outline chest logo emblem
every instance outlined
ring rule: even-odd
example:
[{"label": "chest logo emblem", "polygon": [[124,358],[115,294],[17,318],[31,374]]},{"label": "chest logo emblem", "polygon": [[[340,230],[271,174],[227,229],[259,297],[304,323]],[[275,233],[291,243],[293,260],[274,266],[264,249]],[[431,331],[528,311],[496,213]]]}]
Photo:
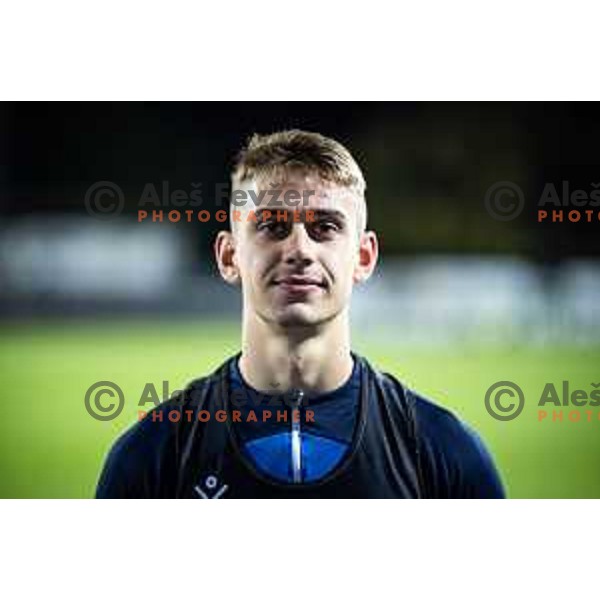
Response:
[{"label": "chest logo emblem", "polygon": [[193,489],[200,498],[205,499],[218,499],[225,493],[228,488],[227,484],[220,485],[218,478],[214,475],[209,475],[204,478],[202,483],[195,485]]}]

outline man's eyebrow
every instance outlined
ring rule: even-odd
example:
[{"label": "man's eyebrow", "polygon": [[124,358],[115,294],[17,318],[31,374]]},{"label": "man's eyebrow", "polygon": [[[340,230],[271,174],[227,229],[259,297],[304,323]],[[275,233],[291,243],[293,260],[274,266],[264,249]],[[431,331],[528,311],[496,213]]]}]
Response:
[{"label": "man's eyebrow", "polygon": [[342,212],[336,209],[318,208],[309,208],[305,210],[282,208],[260,208],[255,211],[256,218],[260,220],[263,212],[271,213],[271,215],[275,217],[277,212],[293,212],[297,211],[302,213],[308,211],[312,212],[317,217],[334,217],[344,221],[346,220],[346,215]]},{"label": "man's eyebrow", "polygon": [[339,219],[343,221],[346,220],[346,215],[342,212],[338,210],[334,209],[320,209],[316,208],[312,209],[313,213],[318,217],[326,216],[330,217],[334,217]]}]

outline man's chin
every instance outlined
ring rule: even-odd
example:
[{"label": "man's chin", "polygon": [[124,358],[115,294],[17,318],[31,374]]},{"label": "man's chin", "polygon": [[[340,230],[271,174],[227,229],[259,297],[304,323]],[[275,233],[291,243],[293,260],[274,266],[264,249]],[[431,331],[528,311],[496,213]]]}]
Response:
[{"label": "man's chin", "polygon": [[325,320],[322,315],[319,315],[308,307],[299,304],[287,307],[278,314],[274,315],[274,319],[281,328],[306,328],[315,327],[322,323]]}]

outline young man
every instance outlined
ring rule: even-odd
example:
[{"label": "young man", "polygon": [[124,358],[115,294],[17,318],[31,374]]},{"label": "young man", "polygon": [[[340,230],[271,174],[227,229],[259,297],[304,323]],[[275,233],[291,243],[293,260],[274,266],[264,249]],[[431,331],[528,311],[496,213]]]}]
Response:
[{"label": "young man", "polygon": [[294,130],[253,137],[240,156],[232,176],[231,231],[219,231],[214,248],[220,274],[227,283],[241,286],[243,299],[242,350],[209,375],[192,382],[182,394],[162,404],[119,439],[109,455],[98,486],[97,497],[260,498],[264,497],[503,498],[503,489],[491,458],[477,435],[451,413],[407,389],[391,375],[382,373],[350,349],[350,303],[353,286],[370,278],[378,260],[377,234],[367,230],[364,175],[348,151],[340,143],[315,133]]}]

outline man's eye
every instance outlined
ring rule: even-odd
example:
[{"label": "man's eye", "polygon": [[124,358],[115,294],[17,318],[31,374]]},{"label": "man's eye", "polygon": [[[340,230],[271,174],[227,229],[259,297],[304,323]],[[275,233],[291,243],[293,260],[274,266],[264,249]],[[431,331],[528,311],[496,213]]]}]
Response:
[{"label": "man's eye", "polygon": [[322,233],[327,233],[340,230],[340,227],[336,222],[332,221],[317,221],[313,226],[313,228]]},{"label": "man's eye", "polygon": [[278,235],[284,235],[287,231],[287,225],[285,222],[272,220],[273,221],[265,221],[258,224],[257,229],[260,231],[265,231]]},{"label": "man's eye", "polygon": [[338,229],[338,227],[336,223],[328,221],[323,221],[325,222],[320,222],[319,224],[322,228],[329,229]]}]

